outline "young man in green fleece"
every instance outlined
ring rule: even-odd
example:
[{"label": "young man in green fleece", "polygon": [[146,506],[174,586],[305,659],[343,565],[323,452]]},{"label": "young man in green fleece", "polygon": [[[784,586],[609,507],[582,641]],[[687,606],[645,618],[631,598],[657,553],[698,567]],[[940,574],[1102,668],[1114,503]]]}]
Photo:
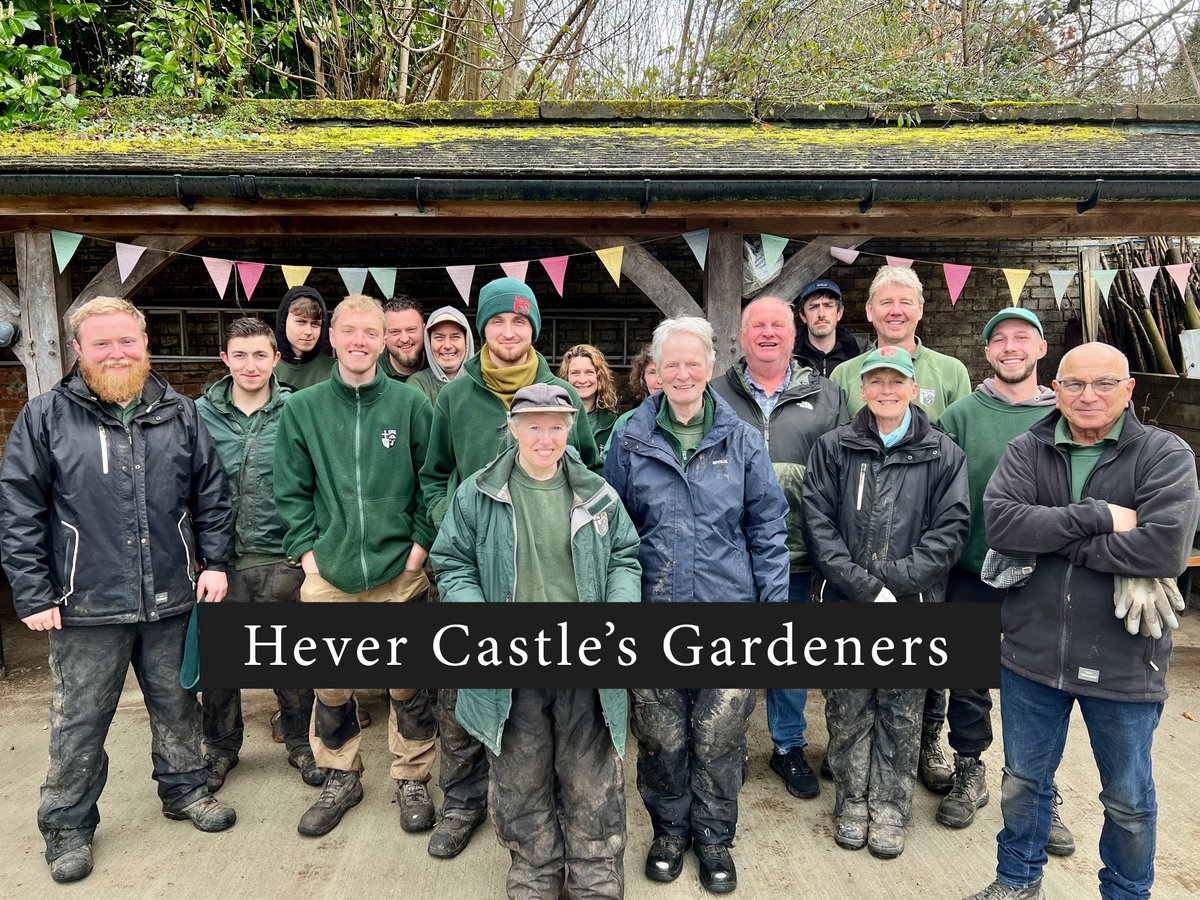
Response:
[{"label": "young man in green fleece", "polygon": [[[288,527],[283,549],[305,569],[300,602],[416,602],[424,600],[430,583],[422,568],[434,536],[420,498],[418,474],[425,459],[431,413],[429,401],[418,390],[389,379],[377,363],[384,348],[385,318],[378,300],[356,293],[345,298],[334,311],[330,336],[338,360],[329,380],[294,395],[284,407],[275,452],[275,505]],[[353,689],[317,689],[309,738],[318,765],[330,770],[319,798],[302,817],[297,830],[311,836],[327,834],[362,797],[359,720]],[[427,691],[391,688],[388,735],[402,828],[416,832],[432,827],[433,807],[427,791],[435,750],[435,721]]]}]

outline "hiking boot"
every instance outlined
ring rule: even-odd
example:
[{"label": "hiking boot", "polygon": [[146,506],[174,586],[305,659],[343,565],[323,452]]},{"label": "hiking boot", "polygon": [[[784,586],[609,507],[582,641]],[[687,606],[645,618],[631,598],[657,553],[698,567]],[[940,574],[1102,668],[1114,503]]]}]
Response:
[{"label": "hiking boot", "polygon": [[944,794],[950,791],[953,784],[953,772],[944,754],[940,739],[942,723],[925,723],[922,729],[918,771],[920,779],[927,789],[935,793]]},{"label": "hiking boot", "polygon": [[817,777],[808,763],[803,747],[795,747],[783,754],[773,751],[770,760],[770,768],[782,778],[789,793],[799,799],[811,799],[819,795],[820,787]]},{"label": "hiking boot", "polygon": [[357,708],[357,716],[360,729],[366,729],[372,725],[372,718],[370,712],[364,707],[360,705]]},{"label": "hiking boot", "polygon": [[397,800],[402,828],[405,832],[414,833],[426,831],[433,827],[434,819],[434,807],[425,783],[413,780],[399,779],[397,783]]},{"label": "hiking boot", "polygon": [[1072,855],[1076,848],[1073,836],[1060,817],[1059,808],[1063,802],[1063,798],[1055,787],[1051,829],[1045,848],[1048,854],[1065,857]]},{"label": "hiking boot", "polygon": [[729,848],[721,844],[695,845],[694,851],[699,861],[699,871],[701,884],[704,889],[715,894],[731,893],[736,889],[737,883],[736,868]]},{"label": "hiking boot", "polygon": [[867,844],[868,830],[868,821],[862,818],[846,816],[837,816],[834,839],[836,844],[845,849],[854,851],[862,849]]},{"label": "hiking boot", "polygon": [[81,880],[89,875],[93,869],[93,862],[92,849],[90,843],[68,851],[49,862],[52,879],[58,883],[68,883]]},{"label": "hiking boot", "polygon": [[1045,895],[1041,887],[1042,882],[1040,878],[1035,884],[1020,888],[1006,885],[998,880],[994,881],[983,890],[968,897],[963,900],[1045,900]]},{"label": "hiking boot", "polygon": [[899,856],[903,851],[905,843],[905,830],[904,826],[887,825],[871,822],[868,829],[868,837],[867,844],[870,854],[881,859],[893,859]]},{"label": "hiking boot", "polygon": [[220,832],[229,828],[236,823],[236,813],[232,808],[223,804],[210,794],[204,794],[201,798],[177,811],[164,808],[163,813],[166,818],[179,821],[190,820],[195,828],[203,832]]},{"label": "hiking boot", "polygon": [[428,846],[428,853],[436,858],[445,859],[454,858],[465,849],[473,833],[486,819],[486,810],[482,809],[474,812],[462,811],[460,815],[448,814],[439,821],[431,836]]},{"label": "hiking boot", "polygon": [[955,755],[955,764],[952,789],[942,800],[936,814],[937,822],[951,828],[966,828],[974,821],[976,811],[986,805],[990,800],[986,782],[986,767],[978,758]]},{"label": "hiking boot", "polygon": [[327,775],[320,795],[314,803],[302,816],[298,825],[298,833],[309,836],[320,836],[326,834],[338,825],[345,813],[364,799],[359,772],[355,772],[332,769]]},{"label": "hiking boot", "polygon": [[683,855],[691,843],[690,836],[657,835],[653,840],[645,862],[645,874],[648,879],[663,883],[673,882],[679,875],[683,864]]},{"label": "hiking boot", "polygon": [[239,759],[237,755],[207,754],[204,760],[204,764],[207,771],[207,787],[210,794],[214,794],[219,791],[224,784],[229,772],[238,765]]},{"label": "hiking boot", "polygon": [[323,786],[326,776],[326,771],[317,766],[313,753],[309,746],[301,746],[289,754],[288,761],[291,766],[298,769],[305,784],[312,786]]},{"label": "hiking boot", "polygon": [[277,710],[270,716],[270,727],[272,740],[276,743],[285,743],[285,738],[282,726],[282,715],[281,711]]}]

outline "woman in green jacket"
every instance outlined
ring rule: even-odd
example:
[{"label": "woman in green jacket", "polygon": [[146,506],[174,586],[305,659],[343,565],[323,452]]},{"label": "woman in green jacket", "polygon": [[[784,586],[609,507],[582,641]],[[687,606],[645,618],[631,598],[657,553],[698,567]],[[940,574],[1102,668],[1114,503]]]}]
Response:
[{"label": "woman in green jacket", "polygon": [[557,375],[571,384],[579,394],[598,448],[604,450],[617,418],[617,398],[613,374],[602,352],[594,346],[587,344],[580,344],[570,348],[564,353]]},{"label": "woman in green jacket", "polygon": [[[468,478],[454,495],[431,554],[442,602],[639,602],[641,591],[638,536],[615,491],[565,449],[576,411],[568,390],[556,384],[535,384],[516,391],[507,424],[517,444]],[[462,726],[485,745],[490,766],[489,807],[500,844],[510,850],[512,860],[507,882],[509,895],[558,897],[564,886],[569,896],[621,898],[624,886],[625,804],[621,757],[626,739],[627,701],[624,689],[484,689],[459,689],[456,714]]]}]

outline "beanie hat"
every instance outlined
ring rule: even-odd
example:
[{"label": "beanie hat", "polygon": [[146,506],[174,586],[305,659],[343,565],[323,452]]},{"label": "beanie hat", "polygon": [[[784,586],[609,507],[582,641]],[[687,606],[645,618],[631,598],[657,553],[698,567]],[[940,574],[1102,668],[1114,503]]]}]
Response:
[{"label": "beanie hat", "polygon": [[529,319],[532,325],[534,341],[539,336],[541,325],[541,316],[535,295],[525,282],[509,277],[492,280],[482,288],[479,295],[476,325],[478,330],[482,336],[486,324],[491,318],[504,313],[517,313]]}]

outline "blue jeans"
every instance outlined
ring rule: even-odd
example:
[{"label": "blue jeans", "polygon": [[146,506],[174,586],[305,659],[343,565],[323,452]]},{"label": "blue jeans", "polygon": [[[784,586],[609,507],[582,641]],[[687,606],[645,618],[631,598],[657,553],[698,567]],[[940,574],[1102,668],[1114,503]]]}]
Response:
[{"label": "blue jeans", "polygon": [[[805,732],[807,724],[805,714],[808,690],[804,688],[769,688],[766,693],[766,704],[768,725],[775,752],[783,754],[794,748],[806,746]],[[788,603],[807,603],[809,595],[810,572],[790,572]]]},{"label": "blue jeans", "polygon": [[1105,811],[1099,847],[1103,867],[1099,874],[1101,897],[1110,900],[1149,897],[1154,875],[1157,804],[1151,768],[1151,743],[1162,712],[1162,703],[1117,701],[1077,695],[1047,687],[1002,668],[1000,694],[1005,763],[1002,779],[1001,798],[1004,826],[998,837],[997,879],[1010,886],[1023,887],[1039,881],[1047,858],[1044,847],[1051,828],[1054,775],[1062,757],[1072,706],[1078,702],[1087,730],[1103,788],[1099,796]]}]

